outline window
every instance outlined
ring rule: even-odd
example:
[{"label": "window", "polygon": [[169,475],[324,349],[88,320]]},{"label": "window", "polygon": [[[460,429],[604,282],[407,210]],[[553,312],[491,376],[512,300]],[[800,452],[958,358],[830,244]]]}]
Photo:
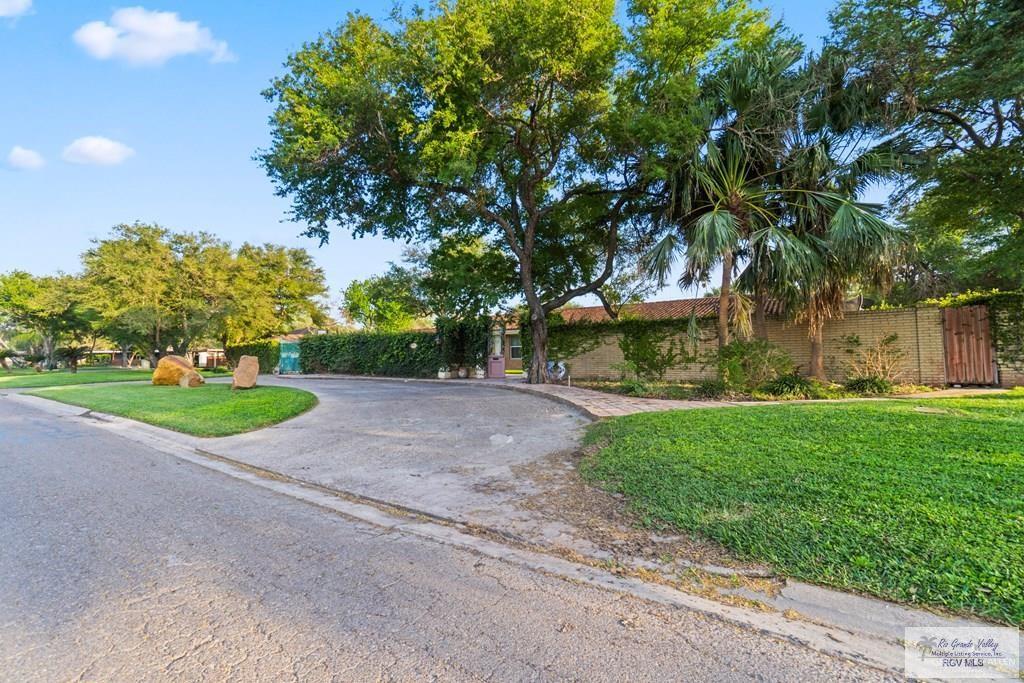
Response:
[{"label": "window", "polygon": [[514,360],[518,360],[522,358],[522,349],[521,338],[519,334],[508,335],[509,357]]}]

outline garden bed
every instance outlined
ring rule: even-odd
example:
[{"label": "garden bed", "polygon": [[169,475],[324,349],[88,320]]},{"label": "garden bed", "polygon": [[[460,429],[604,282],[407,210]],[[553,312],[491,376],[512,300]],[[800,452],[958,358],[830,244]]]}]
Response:
[{"label": "garden bed", "polygon": [[[686,382],[631,380],[610,380],[573,380],[574,386],[612,394],[666,400],[717,400],[724,399],[740,401],[818,400],[858,398],[885,395],[876,393],[850,390],[842,385],[811,381],[804,385],[804,390],[799,393],[774,393],[764,390],[745,391],[729,389],[712,380],[704,382]],[[891,394],[907,395],[935,391],[932,387],[909,384],[897,384],[892,387]]]}]

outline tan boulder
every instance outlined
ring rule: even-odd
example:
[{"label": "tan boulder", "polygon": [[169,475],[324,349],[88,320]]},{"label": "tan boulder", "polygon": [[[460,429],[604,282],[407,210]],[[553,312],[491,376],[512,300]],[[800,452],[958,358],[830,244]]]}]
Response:
[{"label": "tan boulder", "polygon": [[195,387],[202,385],[204,381],[202,377],[187,358],[174,355],[161,357],[153,374],[152,383],[156,385]]},{"label": "tan boulder", "polygon": [[244,355],[240,357],[237,365],[233,372],[232,389],[249,389],[256,386],[259,369],[259,364],[257,356]]}]

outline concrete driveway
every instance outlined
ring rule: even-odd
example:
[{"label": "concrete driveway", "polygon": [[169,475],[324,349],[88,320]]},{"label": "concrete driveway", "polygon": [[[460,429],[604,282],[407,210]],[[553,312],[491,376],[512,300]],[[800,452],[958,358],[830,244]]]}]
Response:
[{"label": "concrete driveway", "polygon": [[488,522],[500,508],[507,522],[508,502],[537,493],[533,483],[514,475],[513,468],[536,461],[552,453],[574,448],[588,420],[571,408],[548,399],[482,385],[335,379],[323,380],[260,377],[260,382],[292,386],[315,392],[321,403],[308,413],[277,426],[238,436],[200,440],[197,446],[209,452],[333,488],[463,521]]}]

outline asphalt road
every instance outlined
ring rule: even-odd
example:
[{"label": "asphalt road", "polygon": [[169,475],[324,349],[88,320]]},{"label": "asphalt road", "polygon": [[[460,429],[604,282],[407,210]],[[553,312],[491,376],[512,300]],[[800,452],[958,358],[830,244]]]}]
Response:
[{"label": "asphalt road", "polygon": [[0,679],[10,681],[266,680],[270,681],[545,680],[628,681],[717,680],[862,680],[879,678],[876,672],[688,611],[666,608],[596,588],[578,585],[417,537],[373,527],[186,462],[66,418],[56,418],[0,398]]}]

